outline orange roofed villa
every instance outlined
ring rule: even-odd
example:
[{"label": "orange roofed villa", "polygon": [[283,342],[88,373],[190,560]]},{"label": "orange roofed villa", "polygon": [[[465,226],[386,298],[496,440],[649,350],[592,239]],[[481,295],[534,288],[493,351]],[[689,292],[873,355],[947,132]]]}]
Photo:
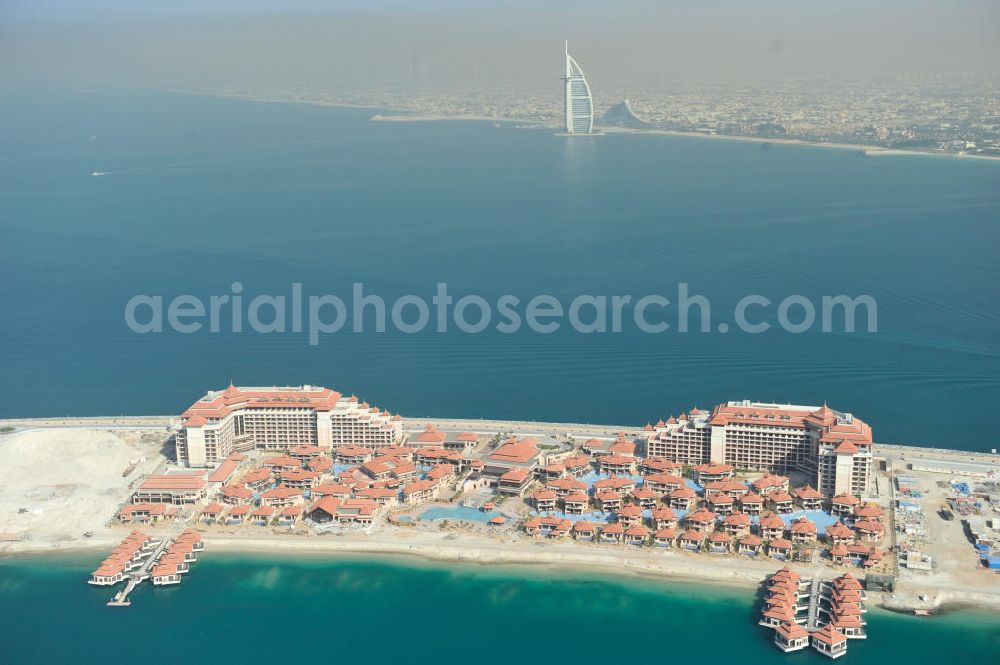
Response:
[{"label": "orange roofed villa", "polygon": [[232,385],[222,391],[211,391],[193,404],[182,415],[183,423],[176,436],[177,464],[189,467],[215,467],[235,451],[262,450],[286,450],[293,447],[316,446],[326,451],[342,446],[357,446],[373,449],[401,444],[404,437],[401,417],[327,388],[307,385],[295,387],[236,387]]},{"label": "orange roofed villa", "polygon": [[693,465],[713,463],[786,475],[791,472],[802,472],[814,478],[816,489],[826,497],[842,494],[867,497],[872,490],[873,444],[871,427],[851,414],[836,411],[825,405],[819,407],[761,403],[744,400],[718,405],[710,413],[696,409],[645,428],[648,455]]}]

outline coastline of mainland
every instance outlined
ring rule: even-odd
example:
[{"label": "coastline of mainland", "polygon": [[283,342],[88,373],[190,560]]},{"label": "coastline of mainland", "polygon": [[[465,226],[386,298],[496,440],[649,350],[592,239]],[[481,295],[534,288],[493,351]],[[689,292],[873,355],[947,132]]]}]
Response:
[{"label": "coastline of mainland", "polygon": [[[482,121],[544,128],[548,127],[557,133],[560,128],[550,122],[512,117],[420,112],[412,109],[373,106],[299,97],[283,98],[244,93],[201,91],[178,88],[154,88],[161,91],[267,103],[303,104],[339,108],[366,109],[376,111],[370,119],[376,122],[431,122],[460,120],[465,121]],[[986,161],[1000,161],[1000,156],[953,153],[836,142],[813,141],[801,139],[760,137],[648,128],[640,129],[613,127],[600,127],[600,132],[593,135],[615,134],[657,135],[739,141],[761,144],[785,145],[853,150],[865,156],[924,156],[945,157]]]}]

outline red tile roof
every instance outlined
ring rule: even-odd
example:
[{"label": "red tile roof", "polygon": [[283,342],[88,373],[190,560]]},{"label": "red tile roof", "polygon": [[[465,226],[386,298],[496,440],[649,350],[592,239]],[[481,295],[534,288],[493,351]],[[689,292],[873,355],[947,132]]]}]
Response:
[{"label": "red tile roof", "polygon": [[509,440],[498,447],[494,452],[489,455],[489,459],[496,461],[524,464],[529,462],[538,454],[537,439],[529,437],[519,440],[515,438]]}]

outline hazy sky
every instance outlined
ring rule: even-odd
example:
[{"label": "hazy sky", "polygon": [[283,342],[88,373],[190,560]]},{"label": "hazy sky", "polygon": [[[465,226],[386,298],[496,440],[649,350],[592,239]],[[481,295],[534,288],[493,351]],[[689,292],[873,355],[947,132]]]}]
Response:
[{"label": "hazy sky", "polygon": [[88,83],[326,87],[346,85],[407,83],[414,71],[426,86],[459,86],[481,79],[528,86],[547,85],[559,75],[562,39],[569,39],[575,55],[595,85],[636,85],[683,79],[739,80],[969,72],[998,75],[1000,59],[1000,4],[997,0],[907,1],[898,0],[810,2],[806,0],[658,1],[616,2],[585,0],[512,1],[432,0],[426,2],[230,0],[0,0],[0,79],[54,79]]}]

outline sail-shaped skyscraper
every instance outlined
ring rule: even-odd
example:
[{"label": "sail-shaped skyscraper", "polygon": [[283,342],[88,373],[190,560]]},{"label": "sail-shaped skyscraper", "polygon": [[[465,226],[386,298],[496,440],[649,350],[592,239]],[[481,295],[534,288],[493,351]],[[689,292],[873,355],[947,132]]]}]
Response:
[{"label": "sail-shaped skyscraper", "polygon": [[590,88],[582,70],[573,58],[568,53],[568,40],[565,44],[565,74],[563,78],[565,86],[565,133],[570,134],[591,134],[593,129],[593,103]]}]

